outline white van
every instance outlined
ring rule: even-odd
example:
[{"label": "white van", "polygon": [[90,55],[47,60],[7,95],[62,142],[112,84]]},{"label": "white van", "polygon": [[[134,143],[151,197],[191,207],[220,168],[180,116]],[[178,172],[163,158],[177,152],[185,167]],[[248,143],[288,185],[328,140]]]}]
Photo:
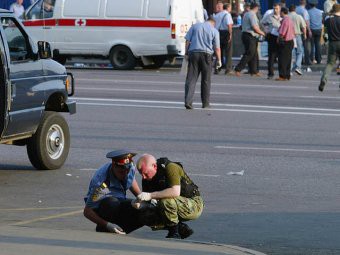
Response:
[{"label": "white van", "polygon": [[145,65],[162,66],[165,60],[180,55],[184,55],[185,41],[184,36],[193,23],[204,21],[202,0],[73,0],[39,0],[28,8],[25,13],[23,22],[27,29],[37,41],[43,40],[50,42],[54,54],[54,58],[64,64],[66,59],[76,56],[104,57],[109,59],[115,69],[134,69],[139,59]]}]

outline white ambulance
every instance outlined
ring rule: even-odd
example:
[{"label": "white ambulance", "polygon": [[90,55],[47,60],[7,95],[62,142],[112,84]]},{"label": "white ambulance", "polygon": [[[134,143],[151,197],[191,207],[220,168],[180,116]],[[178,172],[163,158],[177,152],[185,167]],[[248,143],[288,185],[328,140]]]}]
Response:
[{"label": "white ambulance", "polygon": [[202,0],[79,0],[39,0],[29,7],[25,13],[23,22],[27,29],[37,41],[43,40],[50,42],[54,54],[54,58],[63,64],[68,59],[74,57],[100,57],[108,58],[115,69],[133,69],[140,60],[145,65],[150,65],[154,67],[161,67],[165,60],[180,55],[184,55],[185,41],[184,36],[193,23],[204,21]]}]

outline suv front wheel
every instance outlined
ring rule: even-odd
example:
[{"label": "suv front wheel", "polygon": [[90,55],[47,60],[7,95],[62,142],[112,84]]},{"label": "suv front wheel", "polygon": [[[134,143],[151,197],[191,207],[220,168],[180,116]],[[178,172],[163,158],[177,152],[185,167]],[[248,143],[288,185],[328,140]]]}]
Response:
[{"label": "suv front wheel", "polygon": [[65,161],[68,155],[70,144],[70,138],[69,129],[66,120],[59,114],[55,112],[45,112],[42,121],[37,130],[35,134],[28,140],[27,147],[27,152],[30,160],[32,164],[35,168],[43,170],[46,169],[48,170],[57,169],[61,167]]}]

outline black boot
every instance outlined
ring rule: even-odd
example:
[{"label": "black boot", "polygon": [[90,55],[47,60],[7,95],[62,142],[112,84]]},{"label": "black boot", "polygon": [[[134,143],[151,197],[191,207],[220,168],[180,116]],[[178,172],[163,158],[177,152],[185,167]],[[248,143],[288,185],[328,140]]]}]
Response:
[{"label": "black boot", "polygon": [[182,222],[181,221],[178,225],[178,231],[181,238],[182,239],[188,238],[190,236],[195,232],[186,224]]},{"label": "black boot", "polygon": [[168,231],[169,231],[167,236],[165,237],[168,238],[181,239],[181,237],[178,231],[178,225],[173,225],[175,226],[170,226],[168,227]]}]

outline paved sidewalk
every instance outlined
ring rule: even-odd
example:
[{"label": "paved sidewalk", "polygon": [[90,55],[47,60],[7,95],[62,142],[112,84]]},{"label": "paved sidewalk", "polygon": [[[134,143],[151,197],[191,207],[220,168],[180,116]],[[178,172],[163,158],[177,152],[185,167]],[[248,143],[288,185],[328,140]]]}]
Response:
[{"label": "paved sidewalk", "polygon": [[262,253],[234,246],[210,244],[196,243],[188,241],[174,240],[166,240],[162,241],[156,240],[150,240],[134,238],[127,235],[115,235],[104,233],[98,233],[85,231],[67,230],[43,229],[37,228],[6,226],[0,227],[0,254],[13,255],[23,254],[28,255],[64,255],[68,254],[77,255],[87,255],[85,254],[98,255],[116,254],[123,255],[168,255],[172,254],[181,255],[215,255],[219,254],[238,255],[265,255]]}]

